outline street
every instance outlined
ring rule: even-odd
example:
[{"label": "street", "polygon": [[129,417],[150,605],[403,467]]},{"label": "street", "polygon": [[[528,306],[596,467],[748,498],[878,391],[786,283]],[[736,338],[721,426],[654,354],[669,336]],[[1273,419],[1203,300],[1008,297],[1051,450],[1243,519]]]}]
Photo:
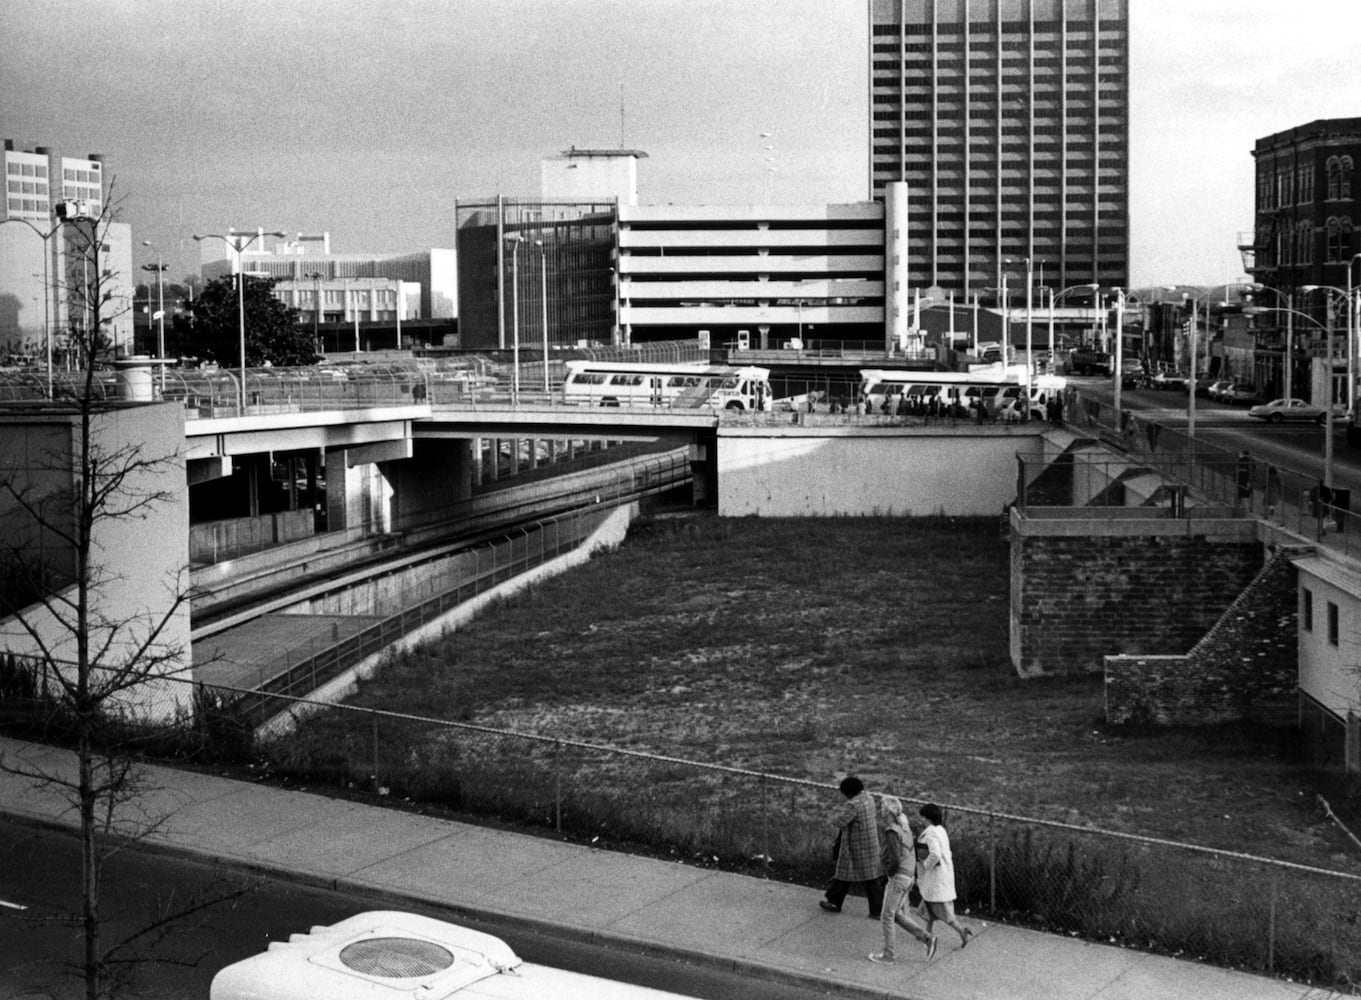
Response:
[{"label": "street", "polygon": [[[206,1000],[213,975],[223,966],[264,950],[270,942],[368,910],[400,908],[461,924],[501,937],[526,961],[715,1000],[813,1000],[824,992],[745,978],[728,970],[691,966],[663,957],[635,953],[526,931],[511,921],[458,919],[431,907],[403,907],[357,894],[320,889],[216,865],[131,849],[115,856],[107,868],[102,910],[106,946],[150,923],[166,911],[204,894],[221,897],[242,894],[172,925],[167,936],[153,945],[149,937],[132,954],[162,958],[161,964],[141,966],[126,995],[149,1000]],[[78,840],[71,834],[0,819],[0,990],[0,995],[59,1000],[83,996],[83,987],[61,963],[78,962],[83,952],[79,921],[70,918],[78,910],[80,871]]]},{"label": "street", "polygon": [[[1246,449],[1256,458],[1319,480],[1324,478],[1325,454],[1325,430],[1313,422],[1270,424],[1247,416],[1248,406],[1222,404],[1199,396],[1196,400],[1196,438],[1202,442],[1235,452]],[[1121,395],[1121,407],[1183,431],[1187,425],[1187,398],[1185,393],[1152,389],[1123,389]],[[1332,466],[1335,486],[1351,489],[1353,497],[1361,497],[1361,452],[1347,446],[1344,417],[1335,421]],[[1114,396],[1110,378],[1070,377],[1067,383],[1083,394],[1110,404]]]}]

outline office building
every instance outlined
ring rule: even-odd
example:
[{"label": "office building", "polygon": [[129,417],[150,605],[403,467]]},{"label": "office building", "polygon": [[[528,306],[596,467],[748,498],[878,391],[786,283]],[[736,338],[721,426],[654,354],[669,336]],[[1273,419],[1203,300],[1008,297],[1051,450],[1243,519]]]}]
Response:
[{"label": "office building", "polygon": [[[451,321],[457,314],[457,266],[454,250],[442,247],[409,254],[333,253],[329,232],[280,238],[268,233],[229,230],[225,235],[249,244],[239,254],[223,240],[202,241],[200,275],[208,281],[242,271],[274,279],[273,297],[298,310],[299,323],[315,327],[377,325],[389,329],[389,334],[362,337],[362,349],[422,343],[452,333],[452,324],[425,321]],[[323,340],[332,350],[341,350],[352,341],[333,330]]]},{"label": "office building", "polygon": [[[45,357],[49,344],[62,364],[68,331],[79,329],[90,313],[88,298],[81,290],[91,279],[88,271],[77,268],[89,237],[60,222],[55,213],[62,202],[79,202],[85,215],[100,219],[108,201],[106,164],[103,155],[67,156],[48,146],[21,147],[7,138],[1,152],[6,193],[0,208],[0,298],[11,302],[11,308],[0,311],[0,342],[7,350]],[[131,290],[135,281],[131,271],[131,229],[126,223],[101,222],[101,271],[110,272],[99,279],[100,319],[117,353],[127,353],[132,343]]]},{"label": "office building", "polygon": [[1035,285],[1056,290],[1089,283],[1125,287],[1128,280],[1128,0],[869,0],[870,30],[869,103],[869,185],[876,198],[891,181],[906,181],[909,226],[907,269],[911,285],[967,297],[1000,289],[1003,268],[1011,270],[1010,292],[1024,296],[1025,260],[1029,260]]}]

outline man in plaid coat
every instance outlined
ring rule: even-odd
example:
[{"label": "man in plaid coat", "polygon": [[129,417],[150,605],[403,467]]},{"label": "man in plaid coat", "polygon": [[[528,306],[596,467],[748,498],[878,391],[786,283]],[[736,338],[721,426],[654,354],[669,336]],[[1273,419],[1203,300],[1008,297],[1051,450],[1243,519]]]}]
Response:
[{"label": "man in plaid coat", "polygon": [[846,801],[831,822],[838,828],[835,871],[819,904],[826,911],[839,913],[852,884],[862,884],[869,904],[870,916],[878,920],[883,901],[884,883],[881,868],[881,846],[874,801],[858,777],[851,775],[841,781],[840,790]]}]

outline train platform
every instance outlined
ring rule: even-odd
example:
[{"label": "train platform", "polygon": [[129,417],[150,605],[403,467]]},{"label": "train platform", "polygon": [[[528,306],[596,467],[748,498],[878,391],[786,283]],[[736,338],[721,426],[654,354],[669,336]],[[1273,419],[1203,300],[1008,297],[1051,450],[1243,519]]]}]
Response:
[{"label": "train platform", "polygon": [[[896,965],[873,964],[866,957],[881,946],[878,921],[869,921],[864,899],[851,897],[839,915],[821,911],[817,889],[643,857],[164,766],[146,766],[146,790],[136,803],[144,816],[159,820],[143,843],[147,848],[363,895],[372,902],[362,909],[438,908],[449,918],[491,916],[519,921],[535,932],[603,943],[778,982],[824,989],[833,996],[913,1000],[1320,1000],[1335,994],[1288,982],[965,917],[978,932],[966,949],[946,927],[936,957],[929,962],[920,947],[901,934]],[[77,822],[64,797],[0,770],[0,813],[31,823],[68,828]],[[77,762],[70,751],[0,738],[0,761],[73,779]]]}]

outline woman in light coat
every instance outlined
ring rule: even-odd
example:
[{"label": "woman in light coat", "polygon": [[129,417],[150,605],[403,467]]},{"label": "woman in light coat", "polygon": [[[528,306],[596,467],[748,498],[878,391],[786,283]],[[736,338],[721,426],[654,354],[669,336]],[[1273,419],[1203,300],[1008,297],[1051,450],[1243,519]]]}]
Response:
[{"label": "woman in light coat", "polygon": [[929,824],[916,841],[916,871],[918,888],[923,900],[928,934],[933,932],[934,922],[940,920],[952,927],[961,937],[962,947],[967,945],[973,932],[959,921],[954,910],[956,892],[953,862],[949,837],[944,827],[942,810],[933,802],[920,807],[919,813]]},{"label": "woman in light coat", "polygon": [[894,963],[896,927],[900,926],[925,945],[928,960],[934,957],[937,941],[918,921],[912,918],[908,903],[909,892],[914,882],[913,833],[903,812],[900,800],[892,796],[883,796],[880,801],[880,818],[884,827],[882,856],[885,872],[888,878],[881,913],[881,925],[884,941],[883,951],[868,955],[870,961],[878,963]]}]

